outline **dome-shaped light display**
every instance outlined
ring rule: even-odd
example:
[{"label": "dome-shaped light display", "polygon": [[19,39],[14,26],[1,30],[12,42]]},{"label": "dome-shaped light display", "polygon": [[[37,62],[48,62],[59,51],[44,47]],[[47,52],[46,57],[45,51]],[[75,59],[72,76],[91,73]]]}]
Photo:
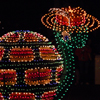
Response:
[{"label": "dome-shaped light display", "polygon": [[63,69],[64,69],[62,56],[61,53],[58,52],[54,45],[44,36],[39,33],[26,30],[28,31],[17,31],[9,32],[1,37],[0,44],[0,100],[9,100],[7,99],[14,100],[53,100],[55,95],[62,76],[63,74]]}]

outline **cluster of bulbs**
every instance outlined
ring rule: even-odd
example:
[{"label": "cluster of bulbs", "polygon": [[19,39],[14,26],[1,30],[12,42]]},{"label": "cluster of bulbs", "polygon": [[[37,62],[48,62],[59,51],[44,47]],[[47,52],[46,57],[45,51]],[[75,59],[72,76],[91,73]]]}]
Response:
[{"label": "cluster of bulbs", "polygon": [[[57,45],[58,43],[58,50],[64,60],[64,67],[63,71],[62,76],[60,79],[60,82],[58,86],[58,92],[57,90],[54,100],[55,98],[55,100],[59,98],[59,100],[60,100],[65,96],[65,92],[67,92],[72,83],[73,79],[74,79],[75,67],[74,59],[74,55],[73,51],[75,47],[80,48],[81,48],[85,45],[88,38],[88,33],[93,31],[99,28],[100,26],[100,21],[96,20],[98,19],[93,16],[88,14],[87,14],[85,10],[79,7],[73,8],[70,7],[70,6],[67,8],[51,8],[49,11],[49,13],[45,14],[41,19],[42,24],[46,27],[53,30],[54,32],[56,43]],[[57,71],[56,75],[59,75]],[[58,70],[62,70],[62,68],[61,68]],[[58,95],[60,94],[61,96]],[[65,88],[66,86],[66,90]]]},{"label": "cluster of bulbs", "polygon": [[0,36],[0,41],[4,41],[3,40],[7,42],[15,42],[13,43],[17,42],[21,42],[19,41],[22,40],[28,42],[40,42],[41,41],[46,42],[49,40],[47,38],[39,33],[31,31],[27,31],[26,33],[26,31],[23,33],[24,32],[14,31],[13,32],[9,32],[6,34],[4,34],[1,38]]},{"label": "cluster of bulbs", "polygon": [[[35,54],[34,50],[30,47],[26,46],[25,48],[24,45],[21,49],[20,46],[16,46],[11,48],[7,57],[9,58],[9,61],[14,62],[29,62],[27,61],[32,62],[30,61],[34,60],[35,56]],[[54,46],[49,46],[51,45],[47,46],[43,46],[45,45],[39,47],[40,58],[42,58],[44,60],[61,60],[61,58],[62,60],[61,55],[59,55],[57,51],[56,51]],[[2,59],[4,52],[5,48],[4,50],[4,47],[0,47],[1,51],[1,59]]]},{"label": "cluster of bulbs", "polygon": [[[86,13],[87,12],[83,10],[85,9],[79,8],[81,7],[71,8],[70,6],[67,8],[53,8],[49,10],[50,12],[44,15],[41,19],[41,21],[45,27],[46,27],[55,31],[55,30],[61,32],[65,31],[73,33],[73,31],[80,32],[81,32],[81,31],[85,33],[86,32],[93,31],[99,28],[100,26],[100,21],[96,20],[98,19],[93,16]],[[94,25],[96,22],[97,26],[95,28]],[[82,31],[82,30],[86,30],[87,31]],[[88,30],[85,29],[88,28]]]},{"label": "cluster of bulbs", "polygon": [[[36,100],[35,97],[36,99],[36,95],[34,93],[24,92],[25,93],[19,92],[12,92],[10,95],[9,99],[12,100],[31,100],[29,99],[34,100]],[[56,90],[52,90],[54,91],[45,92],[42,94],[41,99],[42,100],[53,100],[55,95],[56,95],[55,91],[56,93]],[[2,98],[2,100],[3,100],[3,99]]]},{"label": "cluster of bulbs", "polygon": [[12,92],[10,95],[9,99],[12,100],[36,100],[35,97],[34,93],[24,92]]},{"label": "cluster of bulbs", "polygon": [[[39,68],[25,70],[25,79],[24,80],[26,84],[31,85],[36,85],[34,86],[38,85],[43,84],[43,85],[51,83],[49,82],[53,80],[49,79],[53,76],[51,76],[52,72],[51,74],[52,69],[47,68],[49,67],[45,68],[47,67],[41,68],[37,67]],[[9,70],[7,69],[8,70],[2,69],[0,71],[0,86],[3,86],[4,84],[4,76],[5,78],[5,85],[14,85],[18,83],[16,82],[17,80],[17,74],[16,70],[10,69]],[[55,75],[56,79],[55,79],[58,84],[60,79],[58,78],[62,71],[63,71],[63,67],[62,66],[58,66],[60,67],[57,67]]]},{"label": "cluster of bulbs", "polygon": [[34,34],[30,33],[32,34],[26,33],[24,33],[24,35],[23,39],[28,42],[35,42],[33,41],[38,42],[40,38],[42,41],[47,41],[49,40],[45,38],[47,37],[43,37],[45,36],[39,34],[39,32],[37,35],[36,31]]},{"label": "cluster of bulbs", "polygon": [[[60,79],[60,84],[59,82],[57,93],[56,91],[55,99],[56,99],[60,98],[58,99],[60,100],[64,97],[66,92],[68,92],[69,88],[71,85],[74,79],[74,74],[72,73],[75,73],[75,68],[74,57],[73,48],[75,48],[73,44],[72,43],[68,43],[68,41],[66,42],[62,39],[61,38],[61,34],[58,33],[60,32],[54,32],[56,43],[58,44],[58,48],[59,48],[61,49],[57,49],[61,52],[62,56],[63,60],[64,58],[64,65],[59,68],[58,67],[58,71],[62,71],[59,73],[57,71],[57,75],[61,74],[62,72],[62,75]],[[63,72],[62,70],[63,68]]]},{"label": "cluster of bulbs", "polygon": [[[59,13],[59,11],[56,12],[56,22],[62,25],[71,26],[69,27],[74,26],[78,26],[84,24],[85,22],[86,11],[82,10],[82,8],[77,7],[79,8],[73,8],[73,10],[70,6],[67,8],[61,8],[62,11],[61,12],[63,13]],[[65,12],[69,15],[66,16],[63,12]],[[69,22],[69,23],[68,24],[68,22]]]},{"label": "cluster of bulbs", "polygon": [[6,34],[1,37],[2,41],[3,39],[7,42],[18,42],[20,38],[20,34],[19,33],[15,34],[14,32],[10,32]]},{"label": "cluster of bulbs", "polygon": [[[0,69],[0,86],[9,85],[13,85],[17,84],[17,75],[16,70],[11,69],[7,70],[9,69]],[[5,84],[4,82],[5,80]]]},{"label": "cluster of bulbs", "polygon": [[[1,88],[0,92],[3,98],[2,100],[4,99],[6,100],[7,98],[11,100],[18,100],[16,99],[22,100],[26,100],[30,99],[35,100],[42,100],[50,98],[52,100],[56,94],[54,90],[58,89],[57,88],[57,86],[60,81],[60,77],[63,71],[63,60],[61,56],[58,52],[54,45],[51,44],[46,37],[36,32],[28,31],[29,32],[16,31],[12,31],[14,32],[9,32],[1,37],[0,38],[0,55],[1,59],[0,64],[0,85],[2,89]],[[33,96],[27,93],[34,93]]]},{"label": "cluster of bulbs", "polygon": [[34,54],[32,48],[31,50],[31,46],[30,48],[26,47],[23,46],[22,48],[18,47],[20,48],[16,47],[14,48],[13,46],[11,50],[10,48],[9,55],[9,60],[12,62],[29,62],[27,61],[32,62],[30,61],[34,60]]},{"label": "cluster of bulbs", "polygon": [[51,76],[51,69],[45,68],[34,68],[36,69],[31,69],[25,70],[25,80],[24,80],[26,84],[31,85],[36,85],[34,86],[38,85],[43,84],[43,85],[48,84],[50,83],[51,79],[50,80]]},{"label": "cluster of bulbs", "polygon": [[60,77],[62,73],[64,68],[63,69],[63,65],[60,65],[60,66],[56,68],[55,76],[56,74],[55,78],[56,77],[55,81],[56,79],[56,83],[59,83],[60,81],[59,75]]},{"label": "cluster of bulbs", "polygon": [[56,91],[58,90],[52,90],[54,91],[44,92],[44,94],[42,94],[42,100],[53,100],[55,95],[56,95]]},{"label": "cluster of bulbs", "polygon": [[1,61],[4,54],[5,49],[3,48],[5,47],[0,46],[0,61]]},{"label": "cluster of bulbs", "polygon": [[55,47],[49,46],[42,46],[44,47],[40,46],[39,50],[40,54],[40,57],[44,60],[56,60],[61,59],[61,55],[57,54],[59,53],[55,51]]}]

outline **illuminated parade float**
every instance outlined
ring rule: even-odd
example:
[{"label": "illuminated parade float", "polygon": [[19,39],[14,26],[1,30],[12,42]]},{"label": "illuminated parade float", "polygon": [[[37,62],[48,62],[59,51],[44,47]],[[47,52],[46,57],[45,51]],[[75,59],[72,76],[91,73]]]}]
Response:
[{"label": "illuminated parade float", "polygon": [[49,11],[49,13],[45,14],[41,19],[42,24],[46,27],[53,30],[53,34],[55,35],[56,44],[58,45],[57,49],[61,55],[64,60],[63,66],[64,64],[64,66],[62,74],[60,81],[60,83],[58,85],[57,91],[55,96],[55,100],[59,100],[63,98],[71,85],[73,80],[74,80],[75,67],[74,58],[74,48],[80,48],[84,47],[88,39],[88,33],[93,31],[99,28],[100,26],[100,22],[93,16],[86,13],[87,12],[83,10],[85,9],[79,8],[81,7],[71,8],[70,6],[67,8],[51,8]]},{"label": "illuminated parade float", "polygon": [[54,45],[44,36],[39,33],[31,31],[15,31],[9,32],[0,37],[0,100],[53,100],[59,100],[63,99],[63,98],[71,85],[74,78],[75,69],[74,56],[73,49],[76,47],[82,47],[85,45],[86,41],[88,38],[88,32],[91,31],[96,30],[100,25],[99,21],[94,17],[86,13],[83,9],[79,7],[75,8],[67,7],[69,8],[52,8],[49,13],[44,15],[41,19],[42,23],[48,28],[53,30],[54,32],[56,43],[58,46],[57,50]]},{"label": "illuminated parade float", "polygon": [[47,38],[40,34],[36,32],[30,31],[15,31],[11,32],[7,32],[9,33],[3,35],[0,39],[0,100],[9,100],[7,99],[14,100],[53,100],[53,99],[56,94],[58,83],[60,82],[60,78],[64,67],[63,64],[63,60],[61,56],[58,52],[54,45],[51,44]]}]

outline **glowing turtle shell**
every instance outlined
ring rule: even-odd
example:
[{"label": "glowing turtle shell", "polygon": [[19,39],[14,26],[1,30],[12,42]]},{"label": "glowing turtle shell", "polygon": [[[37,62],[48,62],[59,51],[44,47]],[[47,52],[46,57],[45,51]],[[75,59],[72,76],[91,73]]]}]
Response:
[{"label": "glowing turtle shell", "polygon": [[31,31],[14,31],[12,32],[8,32],[8,33],[3,35],[0,39],[0,87],[1,85],[0,94],[2,99],[0,99],[1,100],[5,99],[16,100],[41,100],[39,99],[44,100],[49,98],[50,100],[54,100],[53,99],[56,94],[57,87],[59,82],[60,82],[60,78],[63,70],[63,60],[61,56],[58,52],[54,45],[51,44],[48,39],[39,33]]}]

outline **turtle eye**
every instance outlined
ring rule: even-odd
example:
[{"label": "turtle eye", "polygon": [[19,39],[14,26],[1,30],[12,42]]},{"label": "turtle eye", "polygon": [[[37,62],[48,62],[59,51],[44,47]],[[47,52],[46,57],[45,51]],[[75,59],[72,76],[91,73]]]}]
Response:
[{"label": "turtle eye", "polygon": [[29,62],[27,61],[31,62],[34,58],[33,50],[31,48],[25,47],[26,48],[22,47],[24,48],[12,48],[10,53],[9,60],[12,62]]},{"label": "turtle eye", "polygon": [[24,92],[12,92],[10,95],[9,99],[12,100],[36,100],[35,97],[34,93]]},{"label": "turtle eye", "polygon": [[[10,70],[12,69],[6,70],[8,69],[1,69],[0,72],[0,85],[4,86],[2,85],[6,84],[4,85],[15,85],[16,84],[17,76],[16,70]],[[4,82],[5,82],[5,83],[4,84]]]}]

